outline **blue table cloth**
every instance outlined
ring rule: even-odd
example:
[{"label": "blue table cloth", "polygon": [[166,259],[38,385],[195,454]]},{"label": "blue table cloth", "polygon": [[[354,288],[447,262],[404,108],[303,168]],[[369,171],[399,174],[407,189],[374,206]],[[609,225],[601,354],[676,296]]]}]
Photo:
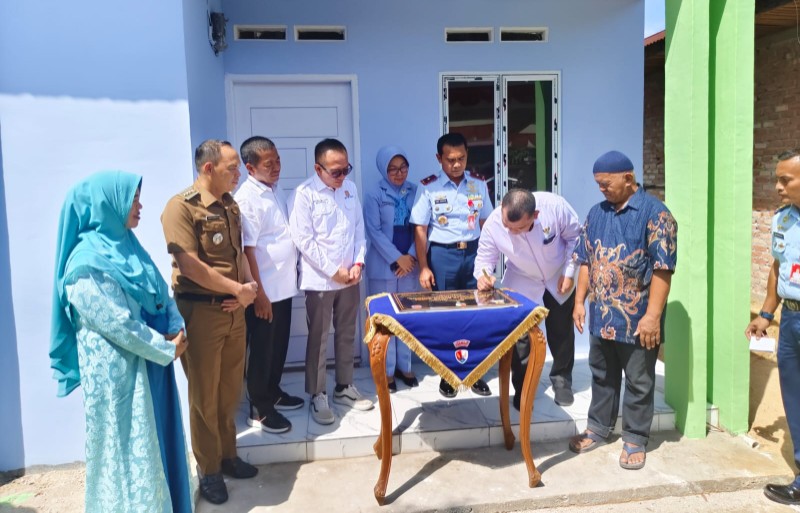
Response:
[{"label": "blue table cloth", "polygon": [[455,388],[468,388],[480,378],[523,336],[536,326],[547,316],[548,310],[520,294],[510,290],[502,290],[518,302],[519,306],[499,307],[481,307],[461,309],[396,312],[388,294],[380,294],[367,298],[366,303],[368,317],[365,344],[370,342],[380,326],[384,327],[407,345],[432,369]]}]

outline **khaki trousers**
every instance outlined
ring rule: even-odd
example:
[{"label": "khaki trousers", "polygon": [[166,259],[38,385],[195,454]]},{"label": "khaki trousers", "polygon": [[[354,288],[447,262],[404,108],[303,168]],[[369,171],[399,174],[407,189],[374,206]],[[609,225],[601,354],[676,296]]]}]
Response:
[{"label": "khaki trousers", "polygon": [[354,343],[358,309],[360,305],[360,286],[356,284],[342,289],[331,291],[305,291],[308,332],[306,351],[305,392],[311,395],[326,391],[326,361],[327,345],[331,323],[333,323],[334,333],[335,384],[348,385],[353,384],[354,360]]},{"label": "khaki trousers", "polygon": [[190,424],[192,448],[201,474],[206,475],[220,472],[221,460],[237,456],[235,418],[240,399],[243,380],[246,340],[246,327],[244,309],[240,308],[231,314],[222,311],[220,305],[201,302],[177,299],[177,306],[186,324],[188,347],[181,357],[181,362],[187,377],[190,408]]}]

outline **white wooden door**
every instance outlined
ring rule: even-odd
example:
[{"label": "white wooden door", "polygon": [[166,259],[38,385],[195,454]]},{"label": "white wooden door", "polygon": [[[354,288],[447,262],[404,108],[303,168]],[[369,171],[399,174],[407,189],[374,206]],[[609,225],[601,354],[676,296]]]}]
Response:
[{"label": "white wooden door", "polygon": [[[321,140],[329,137],[339,139],[348,150],[350,162],[358,162],[354,122],[354,79],[350,77],[270,77],[230,76],[226,79],[229,138],[237,149],[245,139],[255,135],[267,137],[274,142],[278,150],[282,164],[280,184],[289,196],[298,185],[314,172],[314,147]],[[308,332],[303,292],[293,300],[291,335],[287,358],[287,366],[297,367],[304,365],[306,340]],[[355,355],[359,359],[361,344],[360,318],[356,330]],[[331,333],[327,347],[329,360],[333,360],[333,338]],[[352,178],[361,192],[359,169],[357,165]]]}]

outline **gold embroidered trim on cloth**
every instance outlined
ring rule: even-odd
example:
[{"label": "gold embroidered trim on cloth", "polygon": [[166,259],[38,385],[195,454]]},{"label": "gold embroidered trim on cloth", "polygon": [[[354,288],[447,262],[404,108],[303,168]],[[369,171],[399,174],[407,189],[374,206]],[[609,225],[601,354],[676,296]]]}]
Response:
[{"label": "gold embroidered trim on cloth", "polygon": [[367,312],[367,320],[364,341],[369,346],[378,329],[378,326],[383,326],[393,335],[400,339],[432,369],[453,387],[461,390],[468,389],[492,367],[518,340],[543,321],[547,316],[549,311],[546,307],[538,306],[532,310],[520,324],[499,344],[495,348],[464,380],[459,379],[457,375],[439,360],[400,323],[393,317],[383,314],[370,315],[369,304],[373,300],[390,294],[382,293],[368,297],[365,301],[365,305]]}]

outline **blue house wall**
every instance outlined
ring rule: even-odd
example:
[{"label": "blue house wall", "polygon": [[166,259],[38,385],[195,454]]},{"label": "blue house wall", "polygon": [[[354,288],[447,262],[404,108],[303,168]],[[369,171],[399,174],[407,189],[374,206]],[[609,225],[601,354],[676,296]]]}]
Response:
[{"label": "blue house wall", "polygon": [[[643,129],[643,54],[642,41],[644,9],[643,0],[507,0],[491,2],[484,0],[405,0],[401,2],[303,0],[292,2],[269,0],[224,0],[223,7],[228,19],[229,47],[223,57],[226,74],[318,74],[356,75],[358,83],[360,123],[360,163],[362,188],[371,188],[379,179],[375,163],[376,151],[385,144],[397,144],[405,148],[411,160],[410,179],[419,179],[439,169],[435,157],[437,139],[441,133],[441,95],[440,72],[560,72],[561,191],[583,216],[592,204],[602,199],[591,178],[591,167],[596,157],[612,148],[629,153],[637,169],[641,170]],[[234,41],[232,32],[234,25],[288,25],[289,41]],[[330,25],[346,27],[346,42],[294,42],[293,25]],[[499,43],[498,28],[519,26],[548,27],[549,41],[541,43]],[[496,40],[491,43],[445,43],[445,27],[494,27]]]},{"label": "blue house wall", "polygon": [[[68,187],[83,177],[101,169],[122,169],[143,175],[143,221],[136,233],[167,277],[170,270],[158,217],[167,199],[193,181],[189,107],[194,91],[189,91],[187,80],[206,70],[194,58],[209,49],[205,20],[184,32],[184,19],[205,18],[206,3],[187,0],[185,9],[181,1],[144,0],[121,2],[87,0],[78,4],[53,0],[0,3],[0,250],[0,470],[84,459],[84,420],[80,388],[65,399],[57,399],[48,356],[56,229],[60,207]],[[200,114],[198,126],[211,123]],[[197,128],[198,137],[203,137],[205,128]],[[186,72],[190,61],[194,75]],[[221,96],[216,103],[224,110]],[[196,95],[203,101],[202,89]]]},{"label": "blue house wall", "polygon": [[[640,170],[642,160],[642,54],[643,0],[501,0],[456,0],[381,2],[370,0],[321,1],[195,0],[84,1],[79,4],[40,0],[33,2],[0,2],[0,329],[0,470],[84,459],[84,423],[80,389],[65,399],[56,399],[48,355],[57,215],[66,190],[78,180],[100,169],[120,169],[143,174],[143,220],[136,233],[167,277],[170,270],[158,216],[169,197],[193,181],[192,148],[204,139],[227,137],[224,74],[353,75],[357,76],[360,144],[361,191],[374,186],[379,178],[374,166],[374,153],[384,144],[401,144],[409,152],[414,180],[436,170],[435,142],[440,133],[440,72],[560,72],[561,191],[583,216],[600,197],[591,181],[591,162],[611,147],[627,152]],[[233,41],[233,24],[279,24],[292,25],[346,25],[347,42],[319,43]],[[454,45],[444,43],[444,27],[547,26],[550,41],[537,44],[494,43]],[[215,58],[208,44],[207,8],[226,12],[229,49]],[[179,388],[186,389],[181,371]]]}]

